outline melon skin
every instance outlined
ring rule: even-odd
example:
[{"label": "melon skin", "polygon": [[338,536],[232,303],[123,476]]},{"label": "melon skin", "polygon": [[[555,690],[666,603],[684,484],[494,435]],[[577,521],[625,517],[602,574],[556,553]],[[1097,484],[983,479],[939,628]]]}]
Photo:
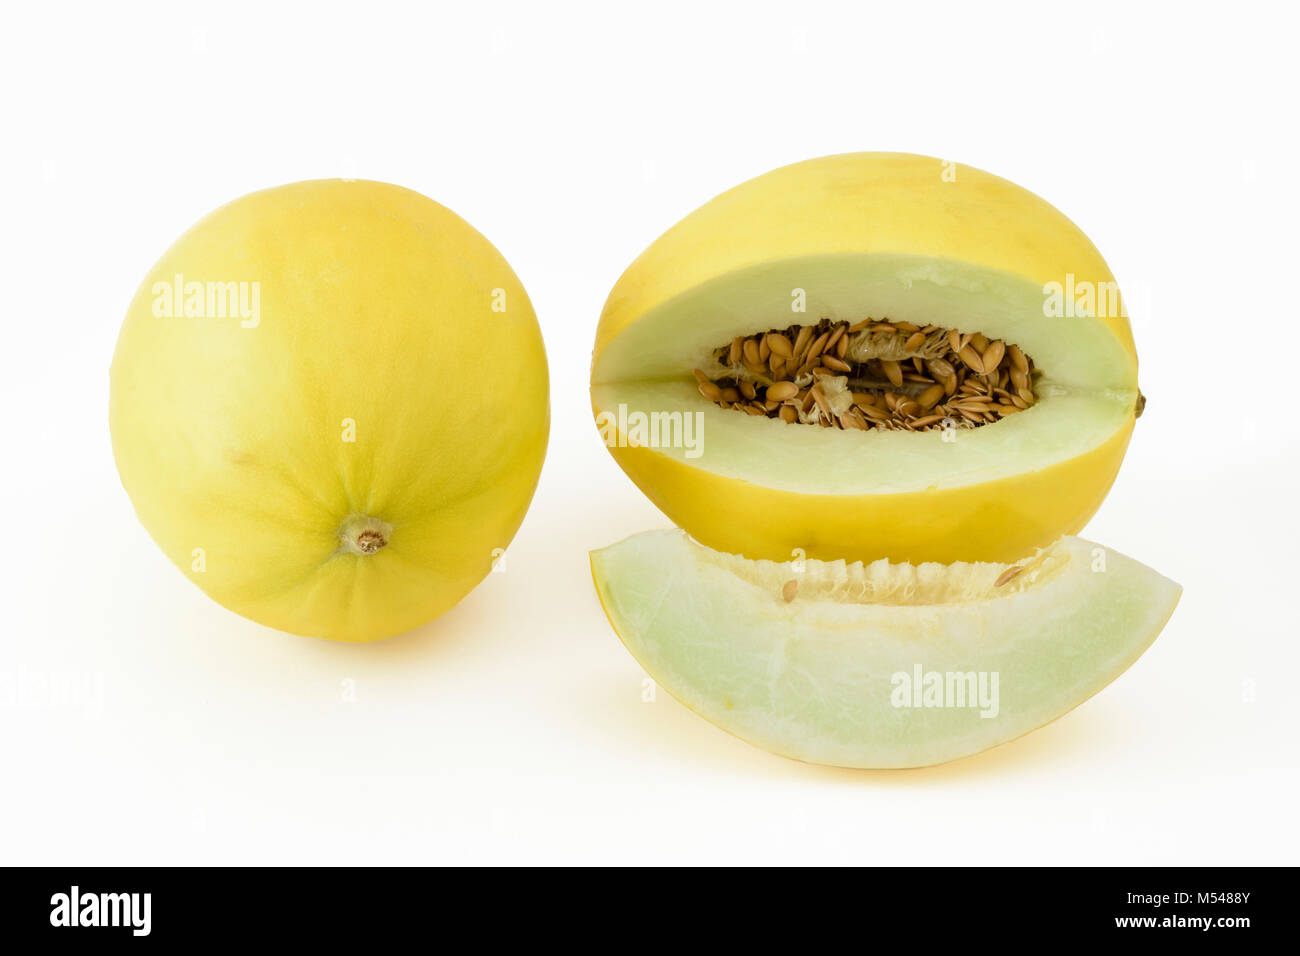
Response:
[{"label": "melon skin", "polygon": [[[592,409],[603,438],[618,465],[673,522],[710,547],[751,557],[782,561],[799,552],[826,560],[1007,561],[1082,529],[1109,493],[1127,450],[1139,405],[1136,350],[1113,273],[1089,238],[1058,209],[1017,184],[963,164],[950,182],[940,159],[899,153],[855,153],[814,159],[769,172],[718,196],[674,225],[632,263],[609,294],[597,328],[591,375]],[[1022,346],[1044,373],[1029,411],[942,442],[938,433],[840,433],[722,410],[698,395],[691,369],[707,367],[714,349],[741,335],[827,319],[854,322],[870,317],[977,332]],[[638,445],[634,436],[609,428],[631,413],[701,417],[704,439],[698,455],[674,446]],[[1046,286],[1065,281],[1078,288],[1114,289],[1114,307],[1057,319],[1044,315]],[[806,295],[806,312],[792,312],[792,290]]]},{"label": "melon skin", "polygon": [[[936,765],[986,750],[1032,731],[1072,710],[1124,672],[1157,637],[1178,603],[1181,587],[1138,562],[1081,538],[1064,538],[1039,554],[1038,577],[992,586],[1006,566],[980,563],[920,566],[807,561],[803,567],[713,552],[676,530],[642,533],[591,555],[592,573],[602,605],[624,644],[652,678],[682,703],[726,731],[764,750],[806,762],[851,768],[896,769]],[[996,689],[996,707],[931,706],[911,695],[919,668],[923,692],[930,675],[960,675],[952,683]],[[780,592],[783,580],[799,579],[799,595],[787,603]],[[883,591],[874,603],[862,598],[872,588]]]},{"label": "melon skin", "polygon": [[[523,520],[540,474],[550,426],[547,361],[535,313],[519,278],[489,241],[452,211],[408,188],[368,181],[318,179],[245,195],[206,216],[168,249],[141,283],[122,325],[110,373],[109,421],[116,464],[139,520],[171,561],[210,597],[236,613],[279,630],[344,641],[371,641],[413,629],[450,609],[486,575]],[[250,283],[259,290],[256,316],[187,314],[158,307],[160,292],[178,277],[200,283]],[[343,546],[346,535],[371,526],[385,530],[386,544],[371,554]]]}]

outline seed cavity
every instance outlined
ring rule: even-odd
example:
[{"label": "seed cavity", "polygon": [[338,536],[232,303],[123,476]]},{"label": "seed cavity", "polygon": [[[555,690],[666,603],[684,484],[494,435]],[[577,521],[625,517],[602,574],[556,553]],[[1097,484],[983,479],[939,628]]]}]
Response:
[{"label": "seed cavity", "polygon": [[1027,409],[1035,403],[1034,380],[1040,374],[1021,347],[971,332],[870,318],[854,323],[824,319],[812,325],[798,325],[737,337],[714,351],[711,371],[694,369],[700,394],[722,407],[797,424],[864,431],[883,430],[921,431],[949,427],[976,428]]}]

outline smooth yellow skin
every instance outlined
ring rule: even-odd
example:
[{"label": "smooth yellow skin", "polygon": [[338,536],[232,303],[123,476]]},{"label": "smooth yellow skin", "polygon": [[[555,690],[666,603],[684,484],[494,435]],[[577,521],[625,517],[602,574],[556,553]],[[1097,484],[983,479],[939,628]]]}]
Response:
[{"label": "smooth yellow skin", "polygon": [[[733,271],[780,260],[837,253],[930,256],[973,264],[1042,286],[1072,273],[1078,282],[1112,283],[1115,279],[1091,241],[1057,209],[1017,185],[971,167],[957,166],[952,181],[942,160],[908,154],[860,153],[820,158],[775,170],[723,193],[675,225],[636,259],[610,293],[598,325],[593,360],[621,333],[695,287]],[[646,448],[609,447],[621,467],[671,519],[707,546],[752,557],[787,561],[797,549],[822,560],[1010,561],[1062,535],[1080,531],[1109,491],[1127,447],[1135,419],[1131,414],[1114,435],[1088,452],[1056,466],[1000,480],[902,495],[801,495],[712,474]],[[1132,363],[1126,376],[1136,392],[1137,359],[1128,320],[1122,315],[1100,319]]]},{"label": "smooth yellow skin", "polygon": [[[530,300],[506,261],[487,240],[452,212],[415,192],[382,183],[332,180],[298,183],[251,194],[214,211],[178,240],[143,280],[124,321],[111,371],[110,423],[118,469],[141,521],[168,557],[212,598],[240,614],[283,631],[343,640],[368,641],[409,630],[447,611],[481,580],[521,523],[540,474],[549,428],[547,364],[540,332]],[[188,281],[257,282],[260,289],[260,320],[248,327],[238,318],[157,316],[155,282],[170,284],[178,273]],[[392,526],[386,546],[368,555],[347,548],[340,535],[362,515]]]}]

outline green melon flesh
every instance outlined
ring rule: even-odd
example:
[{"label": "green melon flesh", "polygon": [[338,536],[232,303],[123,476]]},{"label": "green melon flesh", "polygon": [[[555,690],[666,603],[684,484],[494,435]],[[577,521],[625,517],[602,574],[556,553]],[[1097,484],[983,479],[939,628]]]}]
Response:
[{"label": "green melon flesh", "polygon": [[[708,549],[675,530],[644,533],[591,554],[593,574],[601,601],[621,640],[650,675],[677,699],[722,728],[767,751],[814,763],[857,768],[904,768],[938,764],[1010,741],[1065,714],[1116,678],[1151,644],[1173,612],[1182,588],[1140,563],[1080,538],[1066,537],[1020,563],[1025,570],[999,588],[994,583],[1009,566],[988,563],[920,564],[806,562],[800,571],[791,563],[754,561]],[[784,600],[781,588],[792,579],[800,582],[793,601]],[[911,687],[920,667],[920,691]],[[996,674],[996,708],[991,705]]]},{"label": "green melon flesh", "polygon": [[[982,483],[1045,468],[1078,457],[1108,440],[1129,420],[1138,397],[1135,364],[1101,320],[1089,317],[1045,319],[1043,288],[999,272],[932,257],[843,254],[783,260],[732,272],[665,304],[615,337],[596,359],[592,373],[592,400],[597,413],[702,413],[702,447],[655,446],[656,453],[682,460],[691,467],[773,488],[819,494],[901,493]],[[1039,401],[1029,410],[988,427],[961,432],[960,441],[947,442],[939,431],[854,433],[787,426],[779,420],[745,415],[713,405],[700,396],[690,370],[709,368],[713,351],[735,337],[822,319],[857,322],[869,316],[983,333],[1021,346],[1043,374],[1034,386]],[[804,314],[790,312],[790,289],[815,290]]]}]

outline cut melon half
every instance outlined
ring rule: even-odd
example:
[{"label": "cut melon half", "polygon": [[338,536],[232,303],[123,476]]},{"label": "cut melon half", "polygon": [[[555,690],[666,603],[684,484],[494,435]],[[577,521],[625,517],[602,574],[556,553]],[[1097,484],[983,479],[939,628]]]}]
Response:
[{"label": "cut melon half", "polygon": [[1143,653],[1168,621],[1182,592],[1180,586],[1134,560],[1080,538],[1065,537],[1014,564],[974,563],[936,564],[754,561],[701,546],[679,530],[641,533],[590,556],[599,599],[623,643],[654,680],[686,706],[739,738],[770,752],[813,763],[855,768],[909,768],[943,763],[1010,741],[1065,714],[1113,681]]},{"label": "cut melon half", "polygon": [[[826,560],[1009,561],[1084,527],[1115,479],[1141,405],[1133,339],[1114,277],[1091,241],[1057,209],[1021,187],[977,169],[904,153],[859,153],[813,160],[773,171],[719,196],[672,227],[632,264],[610,293],[597,330],[590,393],[598,428],[619,465],[674,522],[709,546],[755,558],[786,560],[796,550]],[[961,377],[939,398],[932,389],[950,364]],[[793,347],[789,363],[777,353]]]}]

